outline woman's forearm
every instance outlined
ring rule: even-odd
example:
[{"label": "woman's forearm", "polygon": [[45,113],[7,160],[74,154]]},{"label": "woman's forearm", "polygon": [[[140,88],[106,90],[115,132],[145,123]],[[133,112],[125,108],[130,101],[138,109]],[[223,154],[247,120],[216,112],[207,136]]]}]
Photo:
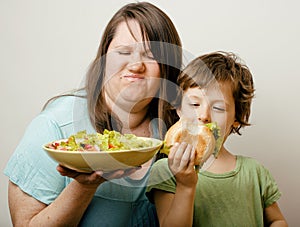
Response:
[{"label": "woman's forearm", "polygon": [[46,222],[48,226],[77,226],[81,219],[85,211],[92,199],[97,188],[94,186],[90,187],[81,184],[76,181],[73,181],[65,188],[55,201],[41,211],[32,218],[28,226],[44,226]]},{"label": "woman's forearm", "polygon": [[37,200],[33,197],[24,192],[16,185],[10,182],[8,192],[9,198],[9,206],[13,225],[16,227],[21,226],[77,226],[81,219],[87,207],[92,199],[97,188],[96,186],[82,185],[75,180],[68,185],[56,199],[54,202],[47,206],[47,205]]},{"label": "woman's forearm", "polygon": [[122,170],[118,170],[107,173],[103,173],[100,171],[96,171],[90,174],[83,174],[60,166],[57,168],[61,175],[75,178],[72,182],[66,186],[56,199],[50,204],[48,206],[22,191],[18,186],[11,182],[9,184],[9,204],[12,221],[15,226],[45,226],[45,224],[48,226],[77,226],[91,201],[99,185],[100,185],[107,180],[121,178],[130,175],[137,170],[134,168],[128,171]]}]

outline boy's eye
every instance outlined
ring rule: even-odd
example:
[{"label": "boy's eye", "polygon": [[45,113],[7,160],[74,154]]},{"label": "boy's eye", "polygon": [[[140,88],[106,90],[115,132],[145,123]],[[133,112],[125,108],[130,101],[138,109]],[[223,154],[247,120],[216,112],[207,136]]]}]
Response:
[{"label": "boy's eye", "polygon": [[199,107],[201,105],[198,103],[190,103],[189,105],[193,107]]},{"label": "boy's eye", "polygon": [[225,108],[217,106],[213,106],[213,108],[214,110],[224,112],[225,110]]}]

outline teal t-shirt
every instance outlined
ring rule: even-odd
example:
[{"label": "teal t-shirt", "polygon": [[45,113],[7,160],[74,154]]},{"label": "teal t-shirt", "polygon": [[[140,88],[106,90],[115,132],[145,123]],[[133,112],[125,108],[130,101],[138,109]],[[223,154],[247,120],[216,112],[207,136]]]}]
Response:
[{"label": "teal t-shirt", "polygon": [[[194,204],[194,213],[193,226],[222,227],[243,227],[264,226],[263,213],[264,209],[278,200],[281,196],[276,183],[270,172],[255,160],[251,158],[241,156],[237,156],[236,168],[230,172],[222,174],[215,174],[205,171],[199,173]],[[151,189],[157,189],[172,193],[175,193],[176,187],[176,181],[169,169],[167,159],[161,159],[154,164],[150,172],[149,185],[147,189],[147,196],[152,200]]]},{"label": "teal t-shirt", "polygon": [[[87,104],[86,99],[82,98],[67,96],[58,99],[51,103],[47,108],[34,118],[27,128],[23,137],[7,164],[3,174],[8,176],[10,180],[26,193],[45,204],[50,204],[55,200],[66,186],[70,183],[72,179],[60,175],[56,170],[57,163],[50,158],[42,148],[42,145],[55,140],[66,138],[78,131],[85,130],[89,133],[94,133],[95,131],[90,122],[87,110]],[[149,174],[147,174],[142,180],[133,180],[128,177],[105,182],[99,186],[92,201],[86,211],[81,221],[80,226],[157,226],[157,219],[154,205],[150,203],[145,195],[146,186]],[[152,125],[154,137],[158,136],[155,125]]]}]

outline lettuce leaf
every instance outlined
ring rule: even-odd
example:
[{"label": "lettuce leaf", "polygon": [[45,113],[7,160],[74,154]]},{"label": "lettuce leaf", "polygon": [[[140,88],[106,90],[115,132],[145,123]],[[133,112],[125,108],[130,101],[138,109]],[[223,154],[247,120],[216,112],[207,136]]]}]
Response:
[{"label": "lettuce leaf", "polygon": [[51,147],[53,147],[58,150],[75,151],[108,151],[129,150],[139,148],[152,147],[153,145],[151,140],[144,140],[138,137],[133,134],[124,134],[124,135],[119,132],[115,131],[103,130],[103,134],[99,133],[87,134],[86,130],[80,131],[75,134],[70,136],[66,141],[61,141],[60,144],[55,144],[58,142],[53,143]]}]

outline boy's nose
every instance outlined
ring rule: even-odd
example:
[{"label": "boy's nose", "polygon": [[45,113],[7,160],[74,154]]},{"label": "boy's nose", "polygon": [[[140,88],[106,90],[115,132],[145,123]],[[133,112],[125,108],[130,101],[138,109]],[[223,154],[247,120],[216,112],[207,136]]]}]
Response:
[{"label": "boy's nose", "polygon": [[205,124],[211,122],[211,116],[209,108],[205,107],[202,107],[198,114],[198,120],[204,123]]}]

